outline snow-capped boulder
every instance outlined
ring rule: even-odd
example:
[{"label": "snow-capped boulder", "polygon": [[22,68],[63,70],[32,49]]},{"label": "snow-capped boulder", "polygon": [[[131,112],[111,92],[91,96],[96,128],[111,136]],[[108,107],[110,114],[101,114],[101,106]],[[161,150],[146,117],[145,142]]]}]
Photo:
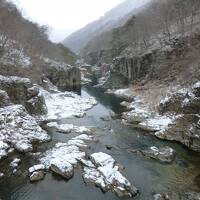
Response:
[{"label": "snow-capped boulder", "polygon": [[86,183],[92,183],[98,187],[99,187],[105,192],[110,191],[120,197],[128,196],[131,197],[136,196],[138,193],[138,189],[131,185],[131,184],[120,172],[115,160],[110,155],[100,152],[99,153],[95,153],[90,156],[90,158],[91,162],[87,162],[87,163],[83,170],[83,178]]},{"label": "snow-capped boulder", "polygon": [[43,171],[37,171],[33,172],[30,176],[30,181],[32,182],[36,182],[44,179],[45,175],[45,172]]},{"label": "snow-capped boulder", "polygon": [[175,156],[175,151],[171,148],[167,146],[165,147],[158,148],[154,146],[150,147],[149,149],[145,150],[142,151],[142,154],[146,156],[157,160],[161,162],[167,163],[171,163],[174,160]]},{"label": "snow-capped boulder", "polygon": [[52,171],[57,174],[61,176],[66,179],[70,179],[73,175],[74,174],[74,170],[73,165],[66,161],[67,160],[63,160],[57,159],[56,158],[52,160],[51,163],[51,168],[50,166],[51,171]]},{"label": "snow-capped boulder", "polygon": [[32,173],[36,171],[40,171],[45,170],[45,165],[41,164],[37,164],[39,165],[35,165],[31,167],[30,167],[28,171],[30,172],[28,173]]},{"label": "snow-capped boulder", "polygon": [[26,108],[30,114],[46,114],[47,112],[47,110],[44,97],[42,93],[39,88],[40,87],[34,86],[30,88],[28,88],[27,93],[28,93],[27,96],[28,98],[26,102],[25,103]]}]

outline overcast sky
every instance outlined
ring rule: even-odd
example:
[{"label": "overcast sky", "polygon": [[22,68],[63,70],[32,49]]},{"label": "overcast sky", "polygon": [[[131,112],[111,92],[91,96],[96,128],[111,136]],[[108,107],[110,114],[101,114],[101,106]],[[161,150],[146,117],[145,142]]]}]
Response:
[{"label": "overcast sky", "polygon": [[16,3],[23,12],[25,16],[33,21],[37,22],[40,24],[45,24],[50,26],[52,30],[50,38],[54,41],[58,42],[62,40],[69,34],[76,30],[81,28],[87,24],[97,19],[103,15],[107,11],[125,0],[10,0]]}]

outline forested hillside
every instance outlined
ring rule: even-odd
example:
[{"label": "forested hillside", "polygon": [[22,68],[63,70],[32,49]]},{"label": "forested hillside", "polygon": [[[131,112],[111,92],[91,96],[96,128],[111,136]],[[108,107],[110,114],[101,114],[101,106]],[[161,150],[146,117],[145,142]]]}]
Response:
[{"label": "forested hillside", "polygon": [[175,37],[184,36],[193,31],[198,31],[199,27],[200,19],[200,1],[196,0],[152,0],[150,4],[145,9],[138,13],[132,16],[124,26],[103,33],[99,36],[95,38],[90,40],[82,52],[83,57],[92,64],[100,63],[104,62],[110,63],[114,57],[118,56],[123,53],[128,54],[142,53],[148,49],[153,47],[161,48],[166,45],[173,43],[173,40]]},{"label": "forested hillside", "polygon": [[0,70],[1,74],[9,75],[13,75],[30,76],[30,73],[35,78],[42,73],[42,67],[46,63],[51,61],[55,63],[56,61],[58,66],[64,65],[71,64],[75,63],[76,57],[70,50],[65,48],[61,45],[53,44],[48,38],[49,30],[47,26],[41,26],[37,24],[25,19],[15,5],[11,3],[4,0],[0,0],[0,58],[1,68]]}]

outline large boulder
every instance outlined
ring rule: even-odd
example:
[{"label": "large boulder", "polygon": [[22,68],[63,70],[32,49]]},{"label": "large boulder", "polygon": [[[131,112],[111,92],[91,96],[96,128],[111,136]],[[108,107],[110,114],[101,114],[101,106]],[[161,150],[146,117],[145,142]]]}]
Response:
[{"label": "large boulder", "polygon": [[100,152],[99,153],[95,153],[90,156],[90,161],[88,161],[85,165],[83,172],[83,177],[85,182],[88,183],[92,183],[98,187],[99,187],[105,192],[111,191],[119,197],[131,197],[135,196],[139,193],[138,192],[137,188],[132,185],[131,184],[121,173],[119,167],[114,159],[110,155]]},{"label": "large boulder", "polygon": [[58,159],[59,160],[55,159],[51,161],[51,165],[50,169],[55,173],[61,176],[66,179],[70,179],[73,175],[74,173],[74,169],[72,165],[73,164],[71,164],[68,162],[64,162]]},{"label": "large boulder", "polygon": [[146,150],[141,151],[143,155],[144,155],[148,157],[152,158],[161,162],[167,163],[171,163],[174,160],[175,156],[175,151],[171,148],[167,146],[167,147],[158,148],[154,146]]},{"label": "large boulder", "polygon": [[37,172],[33,172],[30,177],[30,181],[32,182],[36,182],[41,180],[44,179],[45,173],[44,171],[35,171]]},{"label": "large boulder", "polygon": [[28,88],[27,92],[28,90],[28,99],[25,103],[26,108],[30,114],[46,114],[47,112],[47,108],[46,106],[44,97],[41,92],[37,86],[32,86],[34,87]]}]

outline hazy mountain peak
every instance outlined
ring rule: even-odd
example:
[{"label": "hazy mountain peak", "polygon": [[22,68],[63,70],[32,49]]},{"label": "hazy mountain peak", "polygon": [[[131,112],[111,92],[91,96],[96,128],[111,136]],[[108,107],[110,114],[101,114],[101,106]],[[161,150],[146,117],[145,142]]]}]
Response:
[{"label": "hazy mountain peak", "polygon": [[90,23],[81,29],[73,33],[66,38],[63,42],[63,44],[73,50],[74,52],[79,53],[84,47],[88,42],[90,40],[100,34],[113,28],[118,27],[122,25],[127,21],[131,14],[134,14],[134,10],[148,2],[149,0],[126,0],[120,4],[109,11],[105,13],[105,15],[95,21]]}]

